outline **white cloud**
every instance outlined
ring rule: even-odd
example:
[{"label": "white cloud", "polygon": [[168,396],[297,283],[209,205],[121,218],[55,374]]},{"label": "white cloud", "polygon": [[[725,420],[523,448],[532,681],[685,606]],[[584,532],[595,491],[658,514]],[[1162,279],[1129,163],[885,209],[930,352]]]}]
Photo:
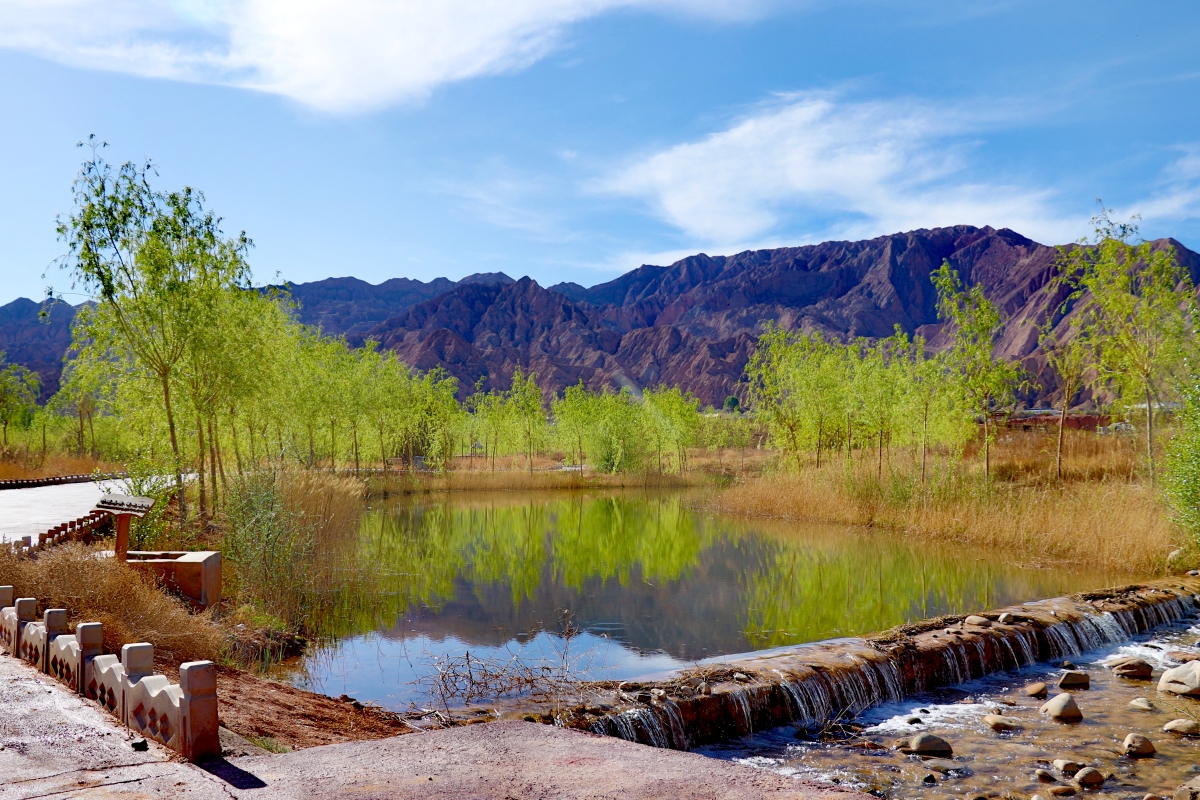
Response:
[{"label": "white cloud", "polygon": [[1176,221],[1200,217],[1200,143],[1181,147],[1183,155],[1163,169],[1158,189],[1141,201],[1130,206],[1130,208],[1116,211],[1115,216],[1119,217],[1137,213],[1146,221]]},{"label": "white cloud", "polygon": [[738,3],[715,0],[337,0],[0,0],[0,47],[29,52],[74,66],[104,69],[141,75],[234,85],[280,94],[325,110],[354,111],[420,99],[443,83],[523,68],[552,51],[569,25],[616,8],[638,8],[724,19],[754,16],[768,0],[748,0]]},{"label": "white cloud", "polygon": [[979,113],[912,102],[842,102],[835,95],[812,93],[782,97],[717,133],[646,156],[616,171],[594,187],[604,192],[641,198],[662,218],[692,238],[724,248],[752,246],[784,233],[791,239],[859,238],[924,227],[958,224],[1006,226],[1046,242],[1069,241],[1078,236],[1084,220],[1060,216],[1050,208],[1050,190],[967,179],[972,144],[966,138],[998,123],[996,110]]}]

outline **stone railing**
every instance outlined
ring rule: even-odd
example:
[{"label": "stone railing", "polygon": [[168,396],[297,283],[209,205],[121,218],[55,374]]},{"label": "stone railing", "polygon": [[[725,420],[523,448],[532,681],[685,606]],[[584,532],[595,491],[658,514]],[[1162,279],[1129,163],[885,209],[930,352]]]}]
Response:
[{"label": "stone railing", "polygon": [[99,703],[132,731],[156,741],[194,761],[220,755],[215,665],[209,660],[181,664],[179,684],[173,684],[163,675],[153,673],[154,645],[144,643],[123,645],[120,656],[102,654],[102,627],[100,623],[79,623],[72,634],[68,628],[66,609],[46,609],[41,620],[36,617],[36,598],[15,598],[12,586],[0,586],[0,649],[51,676],[79,694]]},{"label": "stone railing", "polygon": [[29,479],[0,480],[0,490],[31,488],[69,484],[122,479],[128,476],[124,473],[112,473],[110,474],[88,474],[57,476]]}]

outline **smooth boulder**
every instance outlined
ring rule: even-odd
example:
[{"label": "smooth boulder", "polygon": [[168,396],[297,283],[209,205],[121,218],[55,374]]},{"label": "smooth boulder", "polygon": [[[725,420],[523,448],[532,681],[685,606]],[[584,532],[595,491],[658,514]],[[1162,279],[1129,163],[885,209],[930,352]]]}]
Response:
[{"label": "smooth boulder", "polygon": [[921,756],[938,757],[949,757],[953,755],[952,747],[948,742],[940,737],[930,733],[923,733],[912,737],[909,741],[909,750],[913,753]]},{"label": "smooth boulder", "polygon": [[1041,706],[1040,711],[1056,721],[1072,723],[1081,721],[1083,716],[1071,693],[1063,693],[1056,696]]},{"label": "smooth boulder", "polygon": [[989,714],[982,717],[983,723],[988,726],[994,731],[999,732],[1004,732],[1016,730],[1020,727],[1011,721],[1002,716],[994,714]]},{"label": "smooth boulder", "polygon": [[1180,718],[1168,722],[1162,727],[1165,732],[1186,736],[1195,736],[1200,735],[1200,723],[1192,719],[1184,719]]},{"label": "smooth boulder", "polygon": [[1158,690],[1188,697],[1200,697],[1200,661],[1193,661],[1163,672],[1158,685]]},{"label": "smooth boulder", "polygon": [[982,627],[990,627],[992,623],[989,619],[978,615],[970,615],[965,618],[964,623],[967,625]]},{"label": "smooth boulder", "polygon": [[1058,759],[1053,762],[1053,767],[1058,770],[1067,777],[1071,777],[1084,768],[1085,765],[1068,759]]},{"label": "smooth boulder", "polygon": [[1124,657],[1111,662],[1108,664],[1114,675],[1121,677],[1132,679],[1147,680],[1151,678],[1153,671],[1152,666],[1142,659],[1135,657]]},{"label": "smooth boulder", "polygon": [[1027,685],[1022,691],[1025,695],[1031,697],[1045,697],[1048,692],[1047,684],[1043,682],[1038,682]]},{"label": "smooth boulder", "polygon": [[1057,682],[1058,687],[1065,690],[1080,689],[1086,689],[1090,688],[1090,676],[1085,672],[1074,670],[1066,670]]},{"label": "smooth boulder", "polygon": [[1165,657],[1182,664],[1200,660],[1200,654],[1192,653],[1181,651],[1168,651]]},{"label": "smooth boulder", "polygon": [[1122,747],[1125,755],[1135,758],[1147,758],[1155,755],[1156,750],[1152,742],[1142,734],[1131,733],[1124,739]]},{"label": "smooth boulder", "polygon": [[1172,796],[1173,800],[1200,800],[1200,776],[1190,780],[1177,788]]},{"label": "smooth boulder", "polygon": [[1151,702],[1146,698],[1142,697],[1138,697],[1128,703],[1127,705],[1132,708],[1145,711],[1153,711],[1156,709]]},{"label": "smooth boulder", "polygon": [[1103,784],[1105,779],[1103,773],[1096,769],[1091,767],[1086,767],[1078,772],[1074,777],[1075,781],[1085,788],[1093,788]]}]

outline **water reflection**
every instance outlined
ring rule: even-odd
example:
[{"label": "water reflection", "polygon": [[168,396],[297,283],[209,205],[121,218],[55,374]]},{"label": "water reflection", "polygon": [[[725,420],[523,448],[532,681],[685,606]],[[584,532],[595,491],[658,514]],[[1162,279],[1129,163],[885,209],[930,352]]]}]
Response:
[{"label": "water reflection", "polygon": [[341,554],[327,610],[318,623],[327,644],[312,651],[292,678],[299,684],[399,707],[421,697],[413,682],[437,654],[471,649],[476,655],[519,650],[524,657],[539,658],[561,639],[552,635],[566,610],[585,633],[573,646],[592,676],[620,679],[732,653],[873,631],[927,616],[980,609],[1096,587],[1117,579],[1106,574],[1020,568],[985,550],[915,543],[900,537],[840,527],[751,522],[704,515],[690,510],[696,499],[677,494],[511,496],[457,497],[431,502],[398,502],[364,510],[357,546]]}]

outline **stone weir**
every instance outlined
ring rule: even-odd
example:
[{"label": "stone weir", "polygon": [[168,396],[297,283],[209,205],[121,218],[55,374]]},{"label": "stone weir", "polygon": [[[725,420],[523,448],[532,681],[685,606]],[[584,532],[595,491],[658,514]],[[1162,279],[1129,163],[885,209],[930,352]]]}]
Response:
[{"label": "stone weir", "polygon": [[788,647],[703,662],[693,668],[656,681],[627,682],[585,693],[585,704],[553,715],[556,723],[658,747],[679,749],[725,741],[790,723],[814,728],[849,718],[873,706],[1038,662],[1069,657],[1123,642],[1135,636],[1196,613],[1200,574],[1040,601],[968,616],[942,617],[900,627],[875,636]]}]

